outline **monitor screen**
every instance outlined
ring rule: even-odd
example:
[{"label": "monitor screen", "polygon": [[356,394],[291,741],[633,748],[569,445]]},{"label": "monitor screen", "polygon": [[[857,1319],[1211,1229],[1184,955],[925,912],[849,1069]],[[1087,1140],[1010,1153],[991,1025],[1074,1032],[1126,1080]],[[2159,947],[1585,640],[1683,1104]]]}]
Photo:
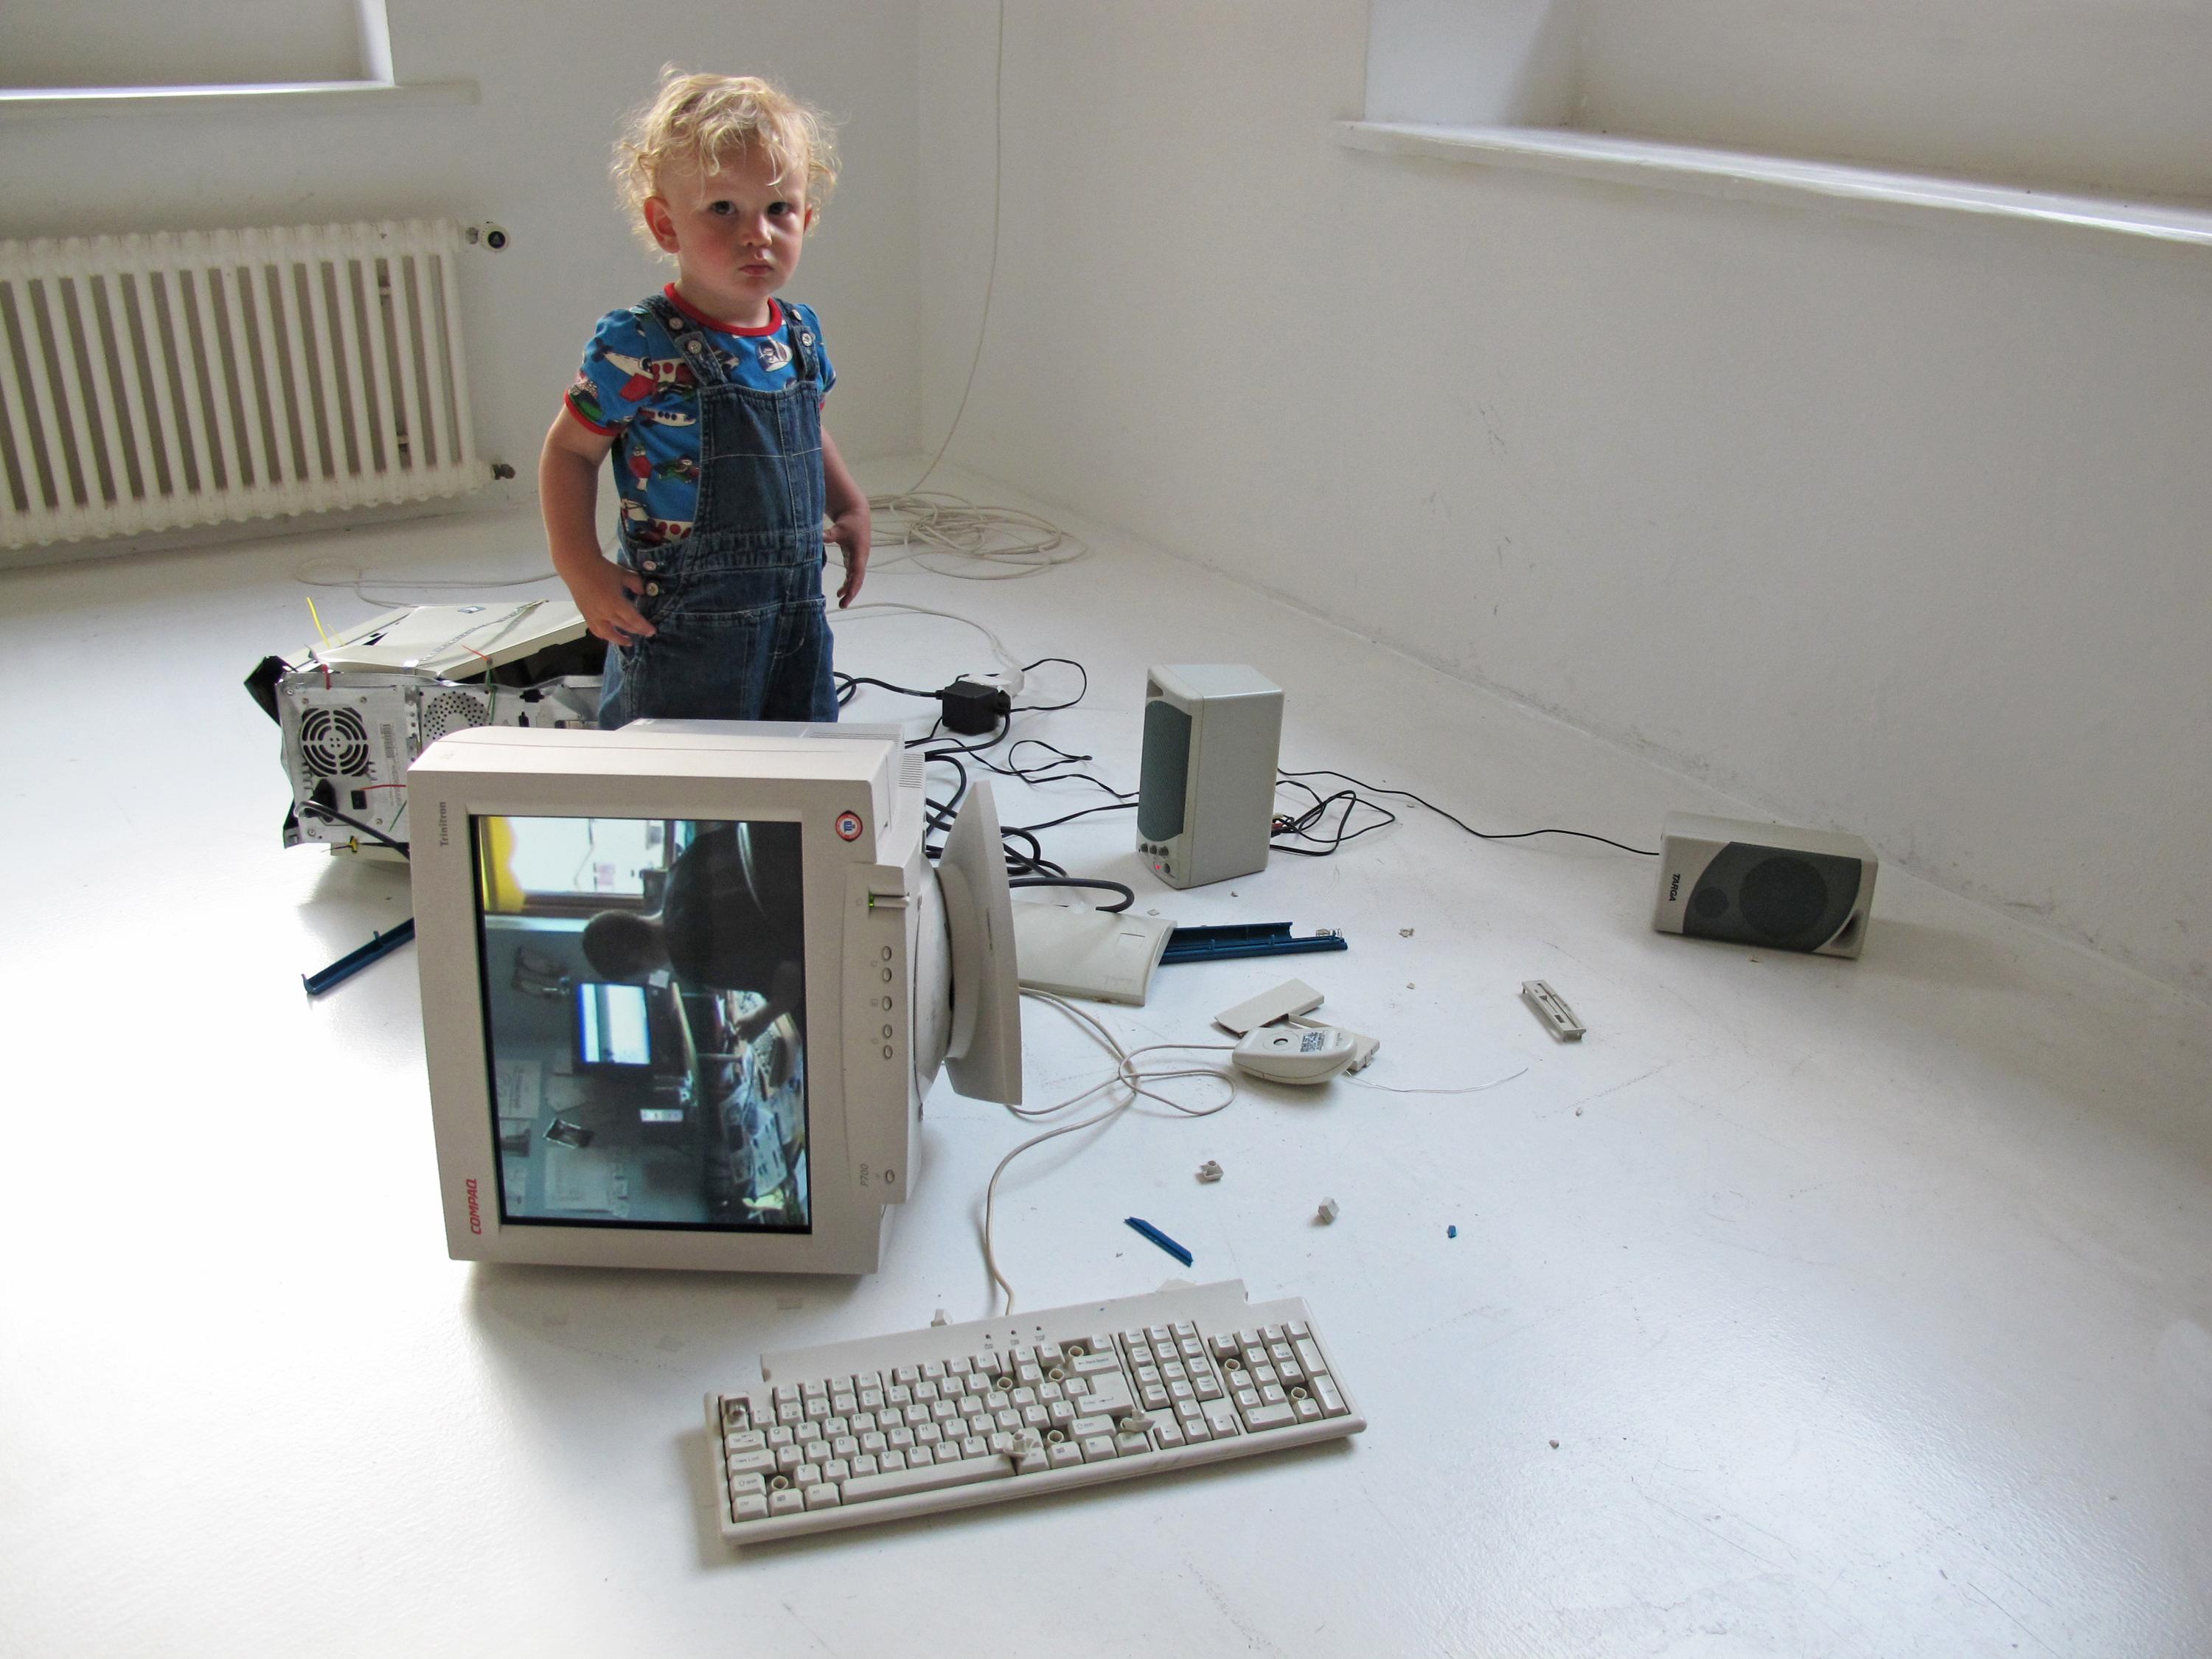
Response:
[{"label": "monitor screen", "polygon": [[499,1212],[504,1224],[571,1227],[805,1232],[811,1230],[801,831],[795,822],[477,815],[471,818],[483,1015],[499,1157]]},{"label": "monitor screen", "polygon": [[576,1060],[580,1066],[649,1067],[653,1059],[646,987],[586,982],[576,987]]}]

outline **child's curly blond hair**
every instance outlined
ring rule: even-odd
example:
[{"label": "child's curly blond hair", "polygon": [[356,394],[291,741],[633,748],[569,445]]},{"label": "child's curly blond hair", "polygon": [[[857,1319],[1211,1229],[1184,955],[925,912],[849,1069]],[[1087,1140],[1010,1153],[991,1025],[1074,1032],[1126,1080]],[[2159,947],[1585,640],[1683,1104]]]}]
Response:
[{"label": "child's curly blond hair", "polygon": [[821,115],[759,77],[684,73],[672,64],[664,68],[657,95],[631,114],[616,146],[612,173],[640,236],[658,250],[641,210],[646,199],[658,193],[659,176],[670,166],[694,165],[709,172],[755,147],[775,162],[780,183],[799,180],[808,206],[817,210],[827,202],[838,175],[833,131]]}]

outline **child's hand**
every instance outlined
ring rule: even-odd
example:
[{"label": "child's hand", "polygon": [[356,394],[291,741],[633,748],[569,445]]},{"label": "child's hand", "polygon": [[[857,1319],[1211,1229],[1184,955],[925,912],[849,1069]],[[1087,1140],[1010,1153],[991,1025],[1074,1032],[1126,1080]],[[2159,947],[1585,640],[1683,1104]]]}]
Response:
[{"label": "child's hand", "polygon": [[848,607],[860,591],[869,558],[872,534],[871,517],[865,503],[832,519],[825,533],[825,539],[840,546],[845,574],[838,593],[838,605],[841,609]]},{"label": "child's hand", "polygon": [[629,646],[656,633],[655,627],[637,611],[631,599],[644,589],[644,579],[635,572],[601,557],[593,559],[586,567],[565,580],[592,635],[616,646]]}]

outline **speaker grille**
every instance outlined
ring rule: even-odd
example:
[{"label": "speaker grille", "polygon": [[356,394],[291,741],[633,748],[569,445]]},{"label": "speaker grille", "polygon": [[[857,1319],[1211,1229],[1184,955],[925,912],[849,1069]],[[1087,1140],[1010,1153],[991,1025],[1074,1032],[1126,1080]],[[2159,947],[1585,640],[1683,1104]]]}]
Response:
[{"label": "speaker grille", "polygon": [[1856,859],[1733,842],[1722,848],[1698,874],[1684,912],[1682,931],[1688,935],[1804,951],[1816,951],[1836,937],[1850,916],[1858,897],[1863,867]]},{"label": "speaker grille", "polygon": [[1183,830],[1192,721],[1186,713],[1164,699],[1156,698],[1147,703],[1145,714],[1137,826],[1141,838],[1156,842],[1171,839]]}]

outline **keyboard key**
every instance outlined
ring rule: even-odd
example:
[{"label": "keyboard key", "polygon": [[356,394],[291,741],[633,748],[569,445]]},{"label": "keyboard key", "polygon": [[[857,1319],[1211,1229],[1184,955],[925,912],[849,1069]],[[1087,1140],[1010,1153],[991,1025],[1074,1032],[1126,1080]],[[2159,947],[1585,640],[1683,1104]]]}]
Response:
[{"label": "keyboard key", "polygon": [[787,1489],[770,1492],[769,1500],[770,1516],[775,1517],[805,1511],[805,1504],[802,1494],[795,1490]]},{"label": "keyboard key", "polygon": [[1061,1442],[1048,1448],[1048,1460],[1053,1469],[1082,1466],[1085,1461],[1080,1447],[1073,1442]]},{"label": "keyboard key", "polygon": [[744,1494],[732,1498],[732,1516],[739,1522],[764,1519],[769,1513],[768,1501],[764,1494]]},{"label": "keyboard key", "polygon": [[727,1472],[732,1475],[757,1474],[763,1475],[775,1473],[778,1468],[777,1454],[763,1449],[729,1454],[726,1462]]},{"label": "keyboard key", "polygon": [[1091,1386],[1079,1403],[1085,1415],[1101,1414],[1119,1418],[1135,1409],[1135,1401],[1127,1383],[1117,1372],[1088,1378]]},{"label": "keyboard key", "polygon": [[1294,1421],[1294,1414],[1288,1404],[1268,1404],[1244,1413],[1247,1428],[1255,1431],[1285,1426]]},{"label": "keyboard key", "polygon": [[1332,1377],[1326,1375],[1317,1375],[1310,1379],[1314,1396],[1319,1402],[1324,1414],[1331,1418],[1347,1414],[1347,1406]]},{"label": "keyboard key", "polygon": [[837,1487],[825,1484],[817,1484],[805,1489],[805,1507],[810,1510],[823,1509],[836,1506],[842,1500]]},{"label": "keyboard key", "polygon": [[1097,1462],[1109,1461],[1119,1455],[1114,1437],[1109,1435],[1100,1434],[1085,1438],[1079,1443],[1085,1462]]},{"label": "keyboard key", "polygon": [[845,1482],[842,1492],[847,1503],[877,1501],[914,1492],[939,1490],[986,1480],[1007,1479],[1015,1472],[1012,1462],[1005,1456],[989,1455],[938,1462],[928,1467],[853,1478]]}]

